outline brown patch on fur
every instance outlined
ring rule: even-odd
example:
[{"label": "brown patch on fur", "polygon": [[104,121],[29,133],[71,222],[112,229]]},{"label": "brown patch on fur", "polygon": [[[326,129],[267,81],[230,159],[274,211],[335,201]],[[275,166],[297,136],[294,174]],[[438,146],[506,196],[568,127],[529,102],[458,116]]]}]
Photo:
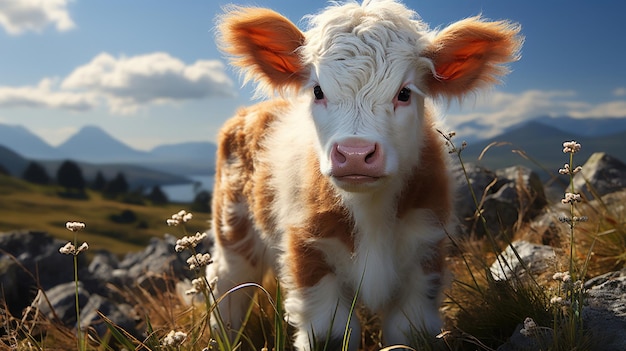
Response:
[{"label": "brown patch on fur", "polygon": [[[275,224],[271,215],[271,204],[274,199],[273,190],[269,188],[267,180],[271,177],[271,167],[262,164],[258,157],[263,151],[263,142],[268,130],[279,114],[290,105],[285,100],[276,100],[258,104],[248,108],[240,109],[236,115],[227,122],[221,130],[218,139],[218,149],[215,182],[215,190],[213,198],[214,228],[217,240],[223,245],[232,248],[238,253],[252,261],[257,260],[251,256],[254,251],[255,241],[245,236],[252,230],[254,224],[258,225],[265,231],[275,231]],[[225,207],[231,204],[242,204],[249,209],[243,213],[225,213]],[[254,212],[255,224],[251,222],[251,216],[248,211]],[[228,232],[222,231],[224,224],[231,228]]]},{"label": "brown patch on fur", "polygon": [[311,233],[306,228],[293,228],[285,234],[288,235],[287,260],[287,265],[294,280],[295,285],[300,288],[311,287],[318,283],[326,275],[332,273],[332,269],[327,262],[323,252],[316,248],[312,242],[307,242],[306,238],[310,237]]},{"label": "brown patch on fur", "polygon": [[429,75],[427,81],[429,93],[435,96],[440,95],[460,97],[472,90],[498,82],[500,77],[509,72],[502,64],[518,60],[523,38],[520,34],[520,26],[506,21],[490,22],[485,22],[479,17],[473,17],[455,23],[446,28],[437,35],[432,46],[426,49],[422,55],[433,60],[437,76]]},{"label": "brown patch on fur", "polygon": [[444,157],[443,146],[438,137],[439,136],[432,125],[431,119],[427,115],[424,127],[424,145],[420,153],[420,162],[413,172],[400,196],[398,204],[397,217],[401,218],[409,211],[413,209],[430,209],[442,225],[447,223],[452,212],[452,206],[450,202],[451,194],[449,175],[447,171],[447,165]]},{"label": "brown patch on fur", "polygon": [[342,205],[338,196],[329,180],[322,175],[319,170],[319,161],[312,148],[305,157],[307,170],[304,172],[308,177],[302,180],[302,190],[294,201],[303,201],[306,214],[306,219],[301,227],[293,228],[288,232],[288,257],[287,264],[296,286],[300,288],[311,287],[318,283],[326,274],[332,274],[332,267],[327,263],[325,254],[315,247],[317,239],[336,239],[345,246],[351,253],[354,249],[354,223],[346,209]]},{"label": "brown patch on fur", "polygon": [[340,199],[329,179],[323,176],[320,171],[318,156],[311,150],[306,158],[308,160],[306,173],[309,177],[304,185],[306,190],[304,201],[308,210],[308,225],[311,229],[311,236],[322,238],[338,238],[352,252],[354,249],[354,239],[353,235],[354,227],[354,222],[346,208],[342,204]]}]

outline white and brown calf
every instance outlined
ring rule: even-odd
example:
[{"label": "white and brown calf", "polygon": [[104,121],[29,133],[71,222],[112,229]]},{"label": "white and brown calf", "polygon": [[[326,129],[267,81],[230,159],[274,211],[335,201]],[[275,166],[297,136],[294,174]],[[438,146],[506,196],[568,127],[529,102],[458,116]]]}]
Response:
[{"label": "white and brown calf", "polygon": [[[209,281],[217,276],[216,291],[217,296],[244,282],[261,283],[265,273],[273,270],[285,290],[286,320],[297,328],[295,346],[302,351],[324,343],[341,341],[355,294],[361,304],[381,317],[385,344],[409,343],[410,333],[417,329],[437,334],[442,323],[439,314],[443,268],[442,243],[454,226],[453,203],[454,187],[443,139],[434,128],[435,113],[427,97],[462,98],[465,94],[497,82],[507,69],[500,65],[516,59],[521,42],[519,27],[508,22],[489,22],[477,17],[462,20],[440,31],[430,31],[414,12],[393,0],[367,1],[333,6],[310,18],[310,29],[304,33],[284,17],[268,9],[232,7],[219,19],[220,46],[248,81],[255,81],[259,93],[282,96],[244,109],[227,122],[220,133],[213,206],[216,241],[213,264],[207,270]],[[244,292],[231,293],[220,305],[221,316],[230,327],[239,328],[250,300]],[[359,321],[352,315],[350,349],[358,347]]]}]

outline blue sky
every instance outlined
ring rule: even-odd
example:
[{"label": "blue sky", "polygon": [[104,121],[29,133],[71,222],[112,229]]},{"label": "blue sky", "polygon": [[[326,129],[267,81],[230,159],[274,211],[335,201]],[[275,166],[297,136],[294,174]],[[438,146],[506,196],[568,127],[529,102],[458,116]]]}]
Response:
[{"label": "blue sky", "polygon": [[[257,0],[251,1],[191,0],[0,0],[0,123],[25,126],[53,145],[57,145],[85,125],[97,125],[134,148],[147,150],[157,145],[190,141],[214,141],[219,127],[239,106],[251,104],[251,87],[241,88],[241,81],[226,65],[213,41],[214,18],[226,3],[252,4],[272,8],[298,23],[303,15],[316,12],[326,5],[325,1]],[[404,0],[405,4],[418,12],[432,28],[444,26],[462,18],[479,14],[492,19],[508,19],[521,23],[525,40],[521,60],[510,66],[513,71],[499,87],[460,106],[443,107],[448,125],[463,137],[491,137],[509,126],[537,116],[609,117],[626,118],[626,32],[624,20],[626,2],[610,0],[585,1],[411,0]]]}]

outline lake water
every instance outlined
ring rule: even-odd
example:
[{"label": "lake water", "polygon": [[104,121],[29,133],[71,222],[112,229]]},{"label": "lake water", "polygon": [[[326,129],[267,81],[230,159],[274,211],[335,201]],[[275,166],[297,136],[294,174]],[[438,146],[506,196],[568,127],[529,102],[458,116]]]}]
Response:
[{"label": "lake water", "polygon": [[194,176],[189,176],[193,183],[177,185],[172,185],[162,186],[161,188],[171,202],[178,202],[189,203],[193,201],[197,193],[203,190],[206,190],[212,192],[214,181],[214,175],[207,176],[205,175],[196,175]]}]

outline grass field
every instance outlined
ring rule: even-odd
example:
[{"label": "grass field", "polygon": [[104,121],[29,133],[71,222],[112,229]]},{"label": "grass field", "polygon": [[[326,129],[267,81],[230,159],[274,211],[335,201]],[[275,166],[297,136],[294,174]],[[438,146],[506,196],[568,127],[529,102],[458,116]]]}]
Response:
[{"label": "grass field", "polygon": [[[0,175],[0,233],[18,230],[26,230],[45,231],[58,238],[72,241],[74,234],[65,228],[66,221],[77,221],[86,223],[86,229],[80,233],[79,241],[87,241],[91,250],[104,249],[119,255],[143,249],[152,237],[161,237],[168,232],[174,232],[166,225],[166,219],[181,209],[188,209],[188,204],[171,204],[159,206],[130,204],[103,198],[99,192],[87,191],[88,199],[71,199],[58,196],[62,189],[54,186],[44,186],[32,184],[9,176]],[[194,213],[195,218],[189,227],[189,231],[203,231],[209,228],[210,213]],[[117,223],[110,218],[119,214],[126,210],[131,210],[137,218],[131,223]]]}]

